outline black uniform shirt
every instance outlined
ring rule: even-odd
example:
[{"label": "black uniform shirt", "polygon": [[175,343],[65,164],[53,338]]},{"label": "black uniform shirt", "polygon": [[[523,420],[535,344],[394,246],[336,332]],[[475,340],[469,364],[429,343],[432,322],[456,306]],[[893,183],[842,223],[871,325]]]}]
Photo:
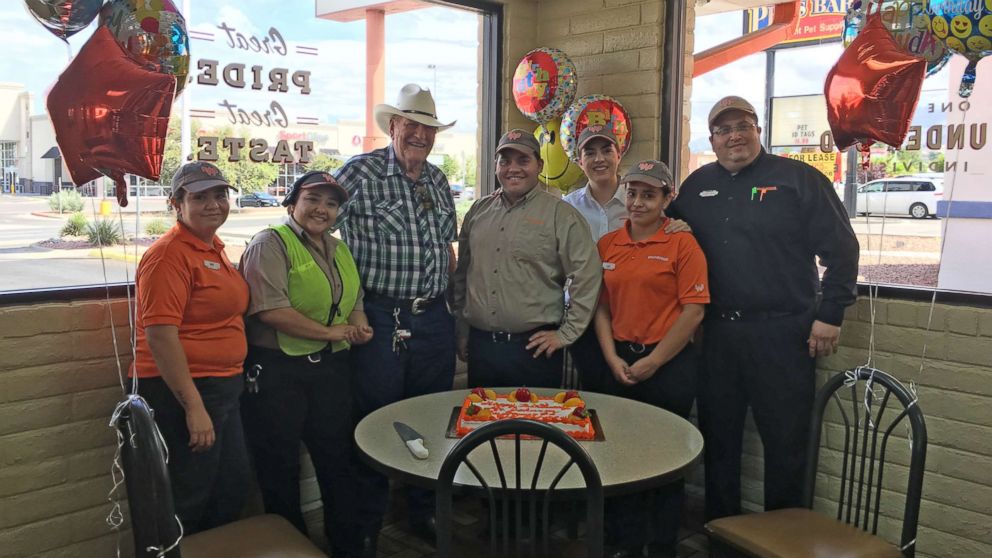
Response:
[{"label": "black uniform shirt", "polygon": [[716,311],[762,312],[766,311],[801,312],[814,307],[820,286],[815,255],[826,268],[822,282],[822,298],[815,319],[838,326],[842,323],[844,309],[855,301],[860,247],[841,202],[824,175],[806,163],[766,153],[763,149],[757,159],[734,176],[716,162],[704,166],[692,173],[681,186],[678,196],[667,213],[689,223],[709,263],[711,308]]}]

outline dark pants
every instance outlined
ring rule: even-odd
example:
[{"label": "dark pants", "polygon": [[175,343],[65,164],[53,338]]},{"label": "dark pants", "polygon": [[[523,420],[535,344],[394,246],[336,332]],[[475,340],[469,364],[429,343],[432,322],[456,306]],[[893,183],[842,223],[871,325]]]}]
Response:
[{"label": "dark pants", "polygon": [[[544,355],[534,359],[533,350],[527,350],[528,339],[534,332],[513,334],[507,338],[506,334],[496,334],[472,328],[469,335],[468,354],[468,387],[514,387],[521,386],[539,388],[559,388],[562,382],[563,350],[556,351],[550,358]],[[554,329],[550,326],[542,329]]]},{"label": "dark pants", "polygon": [[[621,547],[639,547],[649,543],[657,544],[662,551],[674,557],[684,497],[684,481],[680,479],[651,492],[646,492],[606,499],[606,524],[608,537]],[[687,419],[691,411],[696,392],[696,376],[698,368],[698,360],[692,344],[688,346],[655,372],[652,377],[633,386],[626,386],[618,382],[607,367],[604,376],[605,393],[631,399],[659,407]],[[617,355],[630,365],[649,354],[653,346],[644,347],[643,352],[634,352],[642,347],[632,347],[630,343],[616,342]],[[652,443],[664,443],[663,439]]]},{"label": "dark pants", "polygon": [[[387,299],[367,294],[364,303],[369,322],[374,331],[374,337],[368,344],[352,348],[352,363],[355,369],[353,380],[356,407],[355,413],[358,420],[377,409],[403,399],[452,389],[455,365],[455,342],[454,321],[443,300],[430,304],[422,314],[412,315],[409,306],[402,308],[399,315],[401,329],[410,330],[411,336],[398,351],[394,351],[393,344],[394,322],[393,313],[395,305]],[[388,504],[388,479],[363,463],[358,463],[358,484],[359,494],[354,506],[357,517],[368,535],[379,529]],[[413,522],[423,521],[434,514],[434,492],[410,486],[407,491],[409,519]]]},{"label": "dark pants", "polygon": [[189,447],[190,438],[184,410],[161,377],[139,379],[138,392],[154,410],[154,418],[168,449],[168,465],[176,513],[182,522],[184,531],[187,535],[229,523],[239,519],[250,483],[248,459],[239,407],[239,398],[243,389],[243,380],[240,375],[231,377],[206,377],[193,380],[213,424],[215,443],[207,451],[193,453]]},{"label": "dark pants", "polygon": [[355,498],[352,442],[351,377],[348,350],[333,354],[323,353],[320,363],[312,363],[304,357],[289,357],[277,351],[251,347],[245,363],[246,371],[258,364],[261,368],[257,379],[258,393],[245,392],[242,398],[242,415],[266,512],[283,516],[306,535],[307,529],[301,510],[300,487],[300,443],[305,444],[313,464],[323,504],[324,530],[335,556],[356,556],[360,554],[361,542],[351,508]]},{"label": "dark pants", "polygon": [[758,321],[729,321],[708,318],[704,323],[703,360],[700,370],[699,420],[704,439],[706,514],[707,520],[741,514],[741,465],[742,439],[747,408],[749,404],[764,447],[764,503],[767,510],[800,506],[806,460],[805,456],[814,391],[815,360],[809,356],[807,342],[812,322],[811,314],[806,313]]},{"label": "dark pants", "polygon": [[587,329],[568,349],[575,367],[578,371],[580,380],[580,387],[582,391],[604,392],[609,369],[604,359],[595,330],[594,323],[590,323]]}]

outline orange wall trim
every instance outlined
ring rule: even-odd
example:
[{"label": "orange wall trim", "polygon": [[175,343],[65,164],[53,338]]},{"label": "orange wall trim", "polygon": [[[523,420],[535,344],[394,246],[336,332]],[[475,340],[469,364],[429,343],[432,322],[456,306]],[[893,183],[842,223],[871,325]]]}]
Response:
[{"label": "orange wall trim", "polygon": [[795,32],[799,21],[801,0],[788,4],[775,4],[774,19],[768,27],[716,46],[694,55],[693,77],[699,76],[742,58],[755,53],[763,51],[789,39]]}]

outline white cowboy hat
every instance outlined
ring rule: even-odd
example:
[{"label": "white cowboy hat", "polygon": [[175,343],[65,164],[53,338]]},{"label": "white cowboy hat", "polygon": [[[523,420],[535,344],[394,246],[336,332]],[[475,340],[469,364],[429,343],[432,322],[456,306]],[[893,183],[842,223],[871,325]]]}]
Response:
[{"label": "white cowboy hat", "polygon": [[438,128],[438,132],[452,127],[456,121],[445,124],[437,120],[435,104],[430,91],[422,88],[416,84],[407,84],[400,90],[395,107],[384,103],[376,105],[373,112],[377,124],[384,133],[389,134],[389,123],[392,116],[401,116],[425,125]]}]

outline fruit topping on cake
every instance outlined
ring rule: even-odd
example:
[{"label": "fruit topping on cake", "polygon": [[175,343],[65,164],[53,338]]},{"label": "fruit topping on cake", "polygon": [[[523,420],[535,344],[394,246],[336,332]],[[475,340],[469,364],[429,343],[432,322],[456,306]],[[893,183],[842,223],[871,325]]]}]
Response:
[{"label": "fruit topping on cake", "polygon": [[580,423],[586,420],[590,415],[587,409],[583,406],[576,406],[573,412],[568,415],[567,420],[574,423]]},{"label": "fruit topping on cake", "polygon": [[465,415],[472,418],[479,420],[483,420],[487,419],[491,417],[491,412],[487,409],[481,407],[473,403],[465,409]]},{"label": "fruit topping on cake", "polygon": [[468,396],[468,399],[474,402],[479,402],[487,400],[494,400],[498,397],[495,391],[490,389],[485,389],[480,387],[478,388],[474,388]]},{"label": "fruit topping on cake", "polygon": [[508,400],[514,402],[525,402],[536,403],[538,400],[538,396],[526,388],[520,388],[506,395]]},{"label": "fruit topping on cake", "polygon": [[560,392],[554,396],[554,401],[558,403],[564,403],[571,399],[579,399],[579,393],[574,390],[569,390]]}]

